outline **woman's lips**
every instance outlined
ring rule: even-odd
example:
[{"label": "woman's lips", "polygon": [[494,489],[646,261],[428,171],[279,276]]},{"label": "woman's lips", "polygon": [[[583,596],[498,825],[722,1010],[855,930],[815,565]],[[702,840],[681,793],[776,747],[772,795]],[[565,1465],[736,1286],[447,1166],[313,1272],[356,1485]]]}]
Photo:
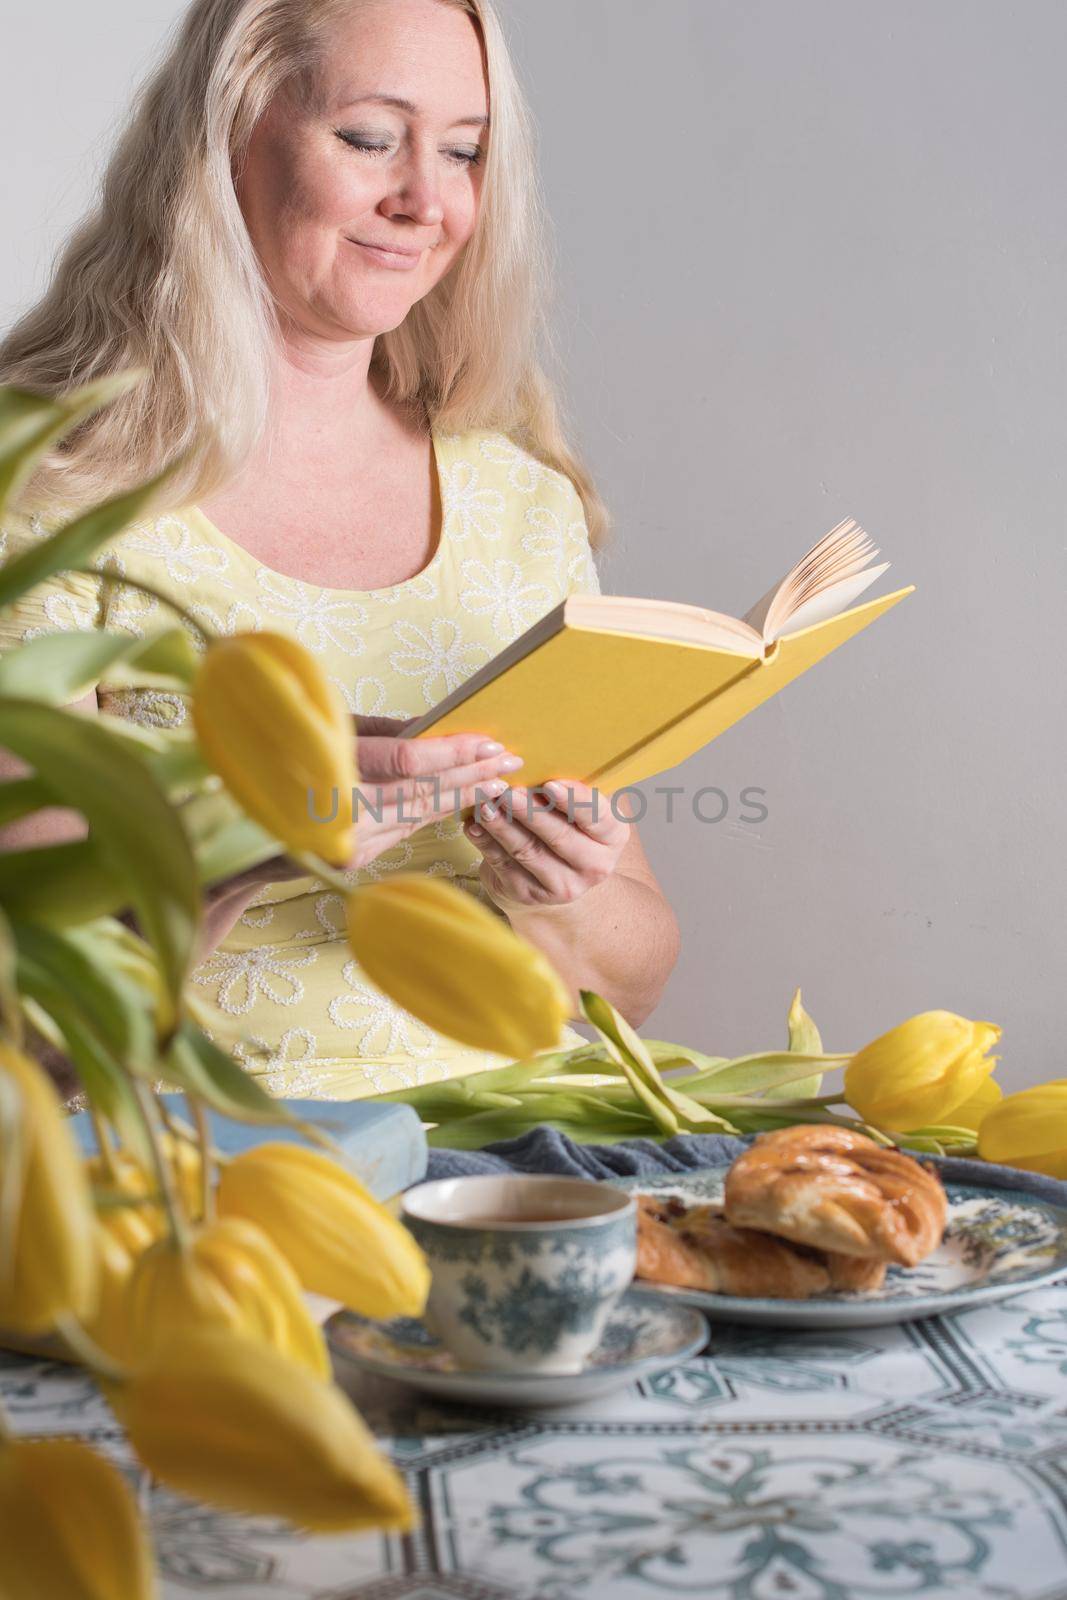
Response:
[{"label": "woman's lips", "polygon": [[399,271],[410,271],[415,269],[422,259],[423,251],[398,250],[353,239],[349,241],[358,247],[370,260],[387,269]]}]

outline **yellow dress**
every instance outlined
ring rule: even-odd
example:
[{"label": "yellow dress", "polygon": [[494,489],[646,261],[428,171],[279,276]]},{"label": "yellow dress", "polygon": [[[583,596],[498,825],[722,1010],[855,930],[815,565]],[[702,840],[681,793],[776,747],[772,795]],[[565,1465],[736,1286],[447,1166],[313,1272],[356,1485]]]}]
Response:
[{"label": "yellow dress", "polygon": [[[354,714],[408,717],[424,713],[569,594],[600,592],[580,500],[572,483],[496,432],[433,437],[443,518],[439,545],[423,572],[389,587],[369,591],[324,589],[275,572],[228,538],[195,507],[137,523],[101,551],[94,563],[101,577],[73,574],[53,578],[0,617],[0,650],[43,631],[101,627],[142,635],[175,623],[172,611],[118,580],[139,579],[175,599],[219,634],[264,628],[292,635],[316,656]],[[355,1098],[496,1066],[506,1058],[461,1047],[418,1022],[375,988],[346,946],[341,898],[306,877],[263,888],[213,954],[191,973],[191,990],[208,1032],[278,1095],[338,1099]],[[464,835],[459,817],[428,825],[347,879],[356,887],[400,870],[440,874],[491,906],[477,876],[481,857]],[[100,694],[102,709],[151,726],[177,727],[188,715],[183,697],[146,687]],[[6,559],[46,532],[33,518],[10,521],[0,559]],[[563,1045],[583,1043],[577,1031],[566,1028]]]}]

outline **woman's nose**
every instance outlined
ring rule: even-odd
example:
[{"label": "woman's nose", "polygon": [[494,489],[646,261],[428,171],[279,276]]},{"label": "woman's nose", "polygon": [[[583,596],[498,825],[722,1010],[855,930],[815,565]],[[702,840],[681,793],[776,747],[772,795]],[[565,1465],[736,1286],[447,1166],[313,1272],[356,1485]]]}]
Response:
[{"label": "woman's nose", "polygon": [[394,168],[393,181],[379,208],[388,217],[405,217],[424,226],[442,222],[444,215],[436,152],[431,156],[414,155],[398,170]]}]

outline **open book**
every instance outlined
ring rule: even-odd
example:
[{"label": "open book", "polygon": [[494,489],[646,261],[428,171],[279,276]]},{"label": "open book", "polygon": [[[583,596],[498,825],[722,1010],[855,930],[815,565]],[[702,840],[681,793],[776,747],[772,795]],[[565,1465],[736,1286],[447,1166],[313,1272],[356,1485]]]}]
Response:
[{"label": "open book", "polygon": [[914,590],[913,585],[855,607],[853,602],[889,565],[869,565],[877,552],[864,530],[849,518],[830,531],[741,620],[691,604],[594,594],[570,596],[403,732],[403,737],[471,731],[497,739],[525,759],[514,782],[531,788],[553,777],[578,780],[611,792],[665,771],[683,761]]}]

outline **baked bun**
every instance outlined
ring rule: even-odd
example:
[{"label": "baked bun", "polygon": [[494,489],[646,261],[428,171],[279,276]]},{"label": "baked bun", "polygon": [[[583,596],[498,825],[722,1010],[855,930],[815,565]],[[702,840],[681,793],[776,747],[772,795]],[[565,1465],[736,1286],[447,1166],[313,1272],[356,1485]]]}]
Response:
[{"label": "baked bun", "polygon": [[830,1286],[830,1271],[816,1254],[797,1249],[778,1238],[729,1225],[718,1208],[706,1205],[689,1208],[683,1202],[645,1195],[638,1197],[637,1277],[657,1283],[699,1289],[732,1296],[801,1299],[826,1292]]},{"label": "baked bun", "polygon": [[941,1242],[947,1214],[945,1192],[936,1174],[905,1153],[884,1147],[850,1129],[824,1125],[803,1125],[760,1134],[750,1148],[732,1164],[725,1182],[724,1201],[726,1220],[736,1228],[757,1229],[820,1250],[913,1267]]}]

